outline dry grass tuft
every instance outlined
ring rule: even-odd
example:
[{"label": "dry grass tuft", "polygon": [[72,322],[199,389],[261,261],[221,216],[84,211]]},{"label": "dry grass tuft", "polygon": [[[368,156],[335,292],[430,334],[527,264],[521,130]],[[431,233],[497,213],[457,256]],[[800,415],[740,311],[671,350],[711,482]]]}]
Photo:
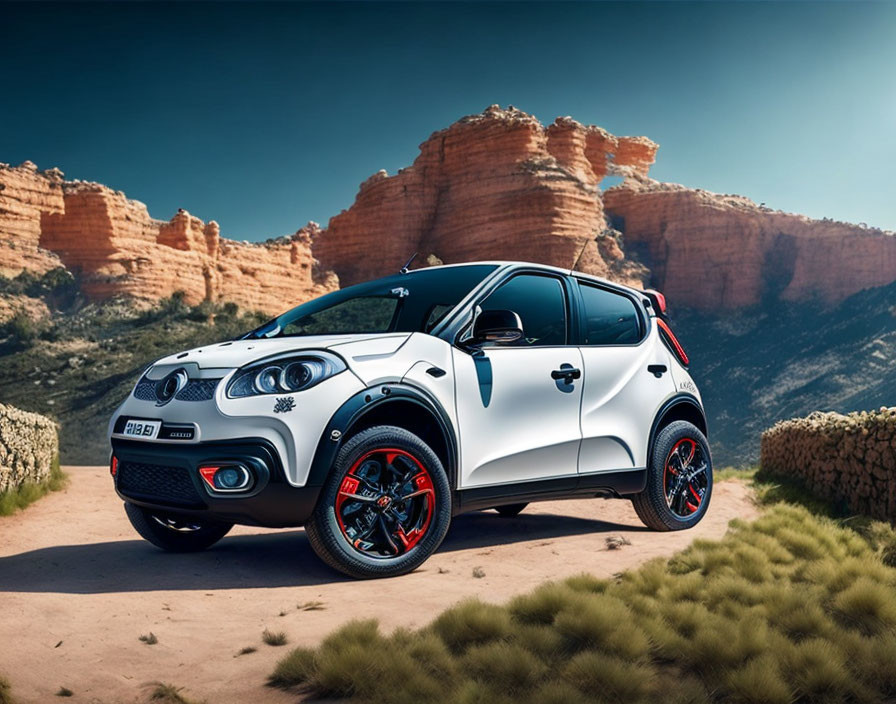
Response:
[{"label": "dry grass tuft", "polygon": [[309,601],[302,604],[297,605],[297,609],[300,611],[313,611],[324,610],[326,607],[323,601]]},{"label": "dry grass tuft", "polygon": [[245,646],[233,657],[237,657],[257,652],[258,649],[254,646]]},{"label": "dry grass tuft", "polygon": [[162,704],[199,704],[194,700],[184,695],[182,687],[176,687],[173,685],[159,682],[154,684],[154,688],[150,694],[150,701]]},{"label": "dry grass tuft", "polygon": [[15,704],[15,701],[11,693],[11,686],[8,680],[4,677],[0,676],[0,704]]},{"label": "dry grass tuft", "polygon": [[273,632],[267,629],[265,629],[262,634],[262,639],[264,643],[270,646],[282,646],[288,643],[288,639],[286,632]]},{"label": "dry grass tuft", "polygon": [[63,686],[56,692],[56,696],[63,697],[72,697],[75,692]]},{"label": "dry grass tuft", "polygon": [[139,640],[148,645],[154,645],[158,643],[158,640],[154,633],[150,632],[149,634],[140,635]]}]

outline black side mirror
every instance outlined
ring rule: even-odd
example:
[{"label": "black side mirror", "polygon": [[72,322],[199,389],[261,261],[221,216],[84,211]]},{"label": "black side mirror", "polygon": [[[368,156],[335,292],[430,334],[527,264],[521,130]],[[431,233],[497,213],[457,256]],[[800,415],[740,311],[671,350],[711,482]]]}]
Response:
[{"label": "black side mirror", "polygon": [[506,344],[519,340],[523,335],[523,328],[521,320],[518,314],[510,310],[484,310],[477,317],[474,323],[472,341],[479,344],[487,342]]}]

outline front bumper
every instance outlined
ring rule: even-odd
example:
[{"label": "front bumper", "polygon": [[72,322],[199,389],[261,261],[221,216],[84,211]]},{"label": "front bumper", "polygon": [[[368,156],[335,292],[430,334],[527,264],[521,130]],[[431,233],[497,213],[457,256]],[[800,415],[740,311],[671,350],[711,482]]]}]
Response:
[{"label": "front bumper", "polygon": [[[305,523],[314,509],[321,486],[293,486],[287,481],[282,462],[274,444],[262,438],[248,438],[236,440],[174,444],[112,438],[113,455],[117,460],[115,490],[124,501],[162,512],[242,524],[275,527],[299,526]],[[238,462],[250,468],[255,476],[254,485],[245,493],[213,494],[199,474],[199,465]]]}]

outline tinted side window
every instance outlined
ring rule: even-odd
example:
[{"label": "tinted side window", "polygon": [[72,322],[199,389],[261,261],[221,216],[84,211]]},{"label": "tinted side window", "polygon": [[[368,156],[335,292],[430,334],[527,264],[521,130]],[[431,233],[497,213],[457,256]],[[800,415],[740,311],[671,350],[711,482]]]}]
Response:
[{"label": "tinted side window", "polygon": [[520,317],[523,325],[524,337],[516,346],[565,345],[567,340],[567,323],[566,306],[563,285],[558,279],[548,276],[522,274],[514,277],[490,295],[481,305],[482,310],[508,309],[516,312]]},{"label": "tinted side window", "polygon": [[628,297],[580,282],[585,311],[585,345],[605,345],[634,344],[641,340],[641,323],[634,303]]}]

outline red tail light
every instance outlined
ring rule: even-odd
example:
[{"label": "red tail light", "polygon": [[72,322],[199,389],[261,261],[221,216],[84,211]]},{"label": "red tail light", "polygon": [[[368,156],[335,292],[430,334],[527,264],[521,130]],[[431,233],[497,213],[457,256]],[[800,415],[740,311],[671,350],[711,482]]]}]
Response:
[{"label": "red tail light", "polygon": [[676,356],[685,368],[689,365],[689,359],[682,346],[675,336],[668,324],[661,318],[657,316],[656,322],[660,330],[661,336],[664,342]]},{"label": "red tail light", "polygon": [[664,294],[652,289],[648,289],[643,292],[648,296],[658,315],[666,315],[666,300]]},{"label": "red tail light", "polygon": [[117,475],[118,465],[118,458],[113,455],[110,462],[110,473],[113,478]]}]

